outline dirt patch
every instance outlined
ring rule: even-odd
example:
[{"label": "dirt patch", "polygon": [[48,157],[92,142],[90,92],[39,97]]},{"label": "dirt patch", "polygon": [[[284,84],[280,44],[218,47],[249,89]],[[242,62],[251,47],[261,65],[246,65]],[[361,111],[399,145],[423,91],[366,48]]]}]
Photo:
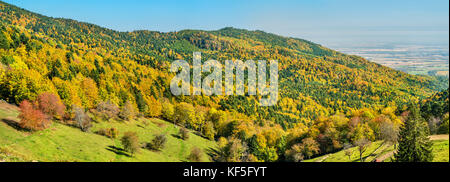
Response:
[{"label": "dirt patch", "polygon": [[325,156],[314,162],[322,162],[328,158],[330,156],[328,155]]},{"label": "dirt patch", "polygon": [[389,158],[393,156],[395,152],[394,151],[390,151],[392,152],[389,152],[375,159],[376,162],[380,162],[384,161]]},{"label": "dirt patch", "polygon": [[17,106],[7,103],[6,101],[0,100],[0,109],[4,110],[13,111],[17,111],[19,108]]}]

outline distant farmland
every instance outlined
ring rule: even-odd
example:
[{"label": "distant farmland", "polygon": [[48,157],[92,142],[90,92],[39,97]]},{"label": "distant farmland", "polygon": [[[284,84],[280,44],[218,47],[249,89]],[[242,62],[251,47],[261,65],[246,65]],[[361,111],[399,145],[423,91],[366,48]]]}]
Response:
[{"label": "distant farmland", "polygon": [[382,44],[380,45],[350,46],[346,47],[336,48],[340,51],[349,54],[358,55],[380,64],[386,66],[412,74],[438,76],[449,76],[449,53],[448,45],[396,45]]}]

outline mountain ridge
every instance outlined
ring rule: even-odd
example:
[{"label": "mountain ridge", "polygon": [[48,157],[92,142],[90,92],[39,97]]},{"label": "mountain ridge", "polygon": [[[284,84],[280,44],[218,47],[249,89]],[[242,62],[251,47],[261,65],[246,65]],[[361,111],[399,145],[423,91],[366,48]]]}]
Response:
[{"label": "mountain ridge", "polygon": [[[131,59],[142,65],[149,66],[158,70],[167,70],[171,60],[181,59],[192,60],[192,52],[201,51],[205,60],[214,58],[237,59],[278,59],[281,65],[280,75],[281,89],[292,90],[291,98],[295,99],[295,95],[304,95],[323,105],[330,102],[310,95],[319,94],[322,98],[326,91],[322,89],[319,93],[311,89],[319,87],[324,83],[335,83],[344,81],[350,78],[359,79],[362,84],[373,84],[379,91],[371,91],[380,96],[380,89],[391,92],[387,88],[398,87],[394,91],[404,92],[409,87],[416,90],[409,95],[419,98],[424,98],[439,90],[444,90],[446,86],[438,86],[440,82],[431,77],[410,75],[366,60],[358,56],[343,54],[309,41],[298,38],[285,37],[257,30],[253,31],[228,27],[213,31],[191,30],[184,30],[166,33],[147,30],[128,32],[121,32],[96,25],[63,18],[53,18],[31,12],[3,2],[1,10],[8,14],[1,19],[4,24],[14,24],[19,27],[23,24],[25,29],[52,39],[73,49],[75,44],[86,46],[85,50],[103,49],[110,50],[110,54],[120,58]],[[328,89],[337,88],[356,92],[365,96],[368,87],[362,89],[357,85],[348,82],[343,84],[328,84]],[[289,88],[284,82],[293,82],[298,90],[308,86],[308,92],[296,92],[293,88]],[[26,17],[28,22],[15,22],[17,18],[16,14]],[[363,108],[370,105],[360,104],[347,104],[351,107]],[[313,82],[304,80],[308,74],[313,74]],[[300,70],[306,75],[300,77],[292,73]],[[333,113],[339,110],[349,110],[342,108],[327,111]],[[423,92],[421,86],[431,91]],[[314,75],[316,70],[324,74]],[[249,112],[244,109],[247,115],[255,114]],[[379,72],[389,73],[387,77]],[[223,109],[231,107],[221,105]],[[240,110],[233,105],[232,109]],[[383,83],[383,87],[376,86]],[[390,81],[395,78],[399,81]]]}]

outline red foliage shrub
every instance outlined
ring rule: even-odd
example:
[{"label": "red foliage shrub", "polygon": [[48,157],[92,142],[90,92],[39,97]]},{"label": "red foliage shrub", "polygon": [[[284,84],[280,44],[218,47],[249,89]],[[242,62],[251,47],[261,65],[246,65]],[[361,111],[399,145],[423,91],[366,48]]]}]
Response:
[{"label": "red foliage shrub", "polygon": [[189,160],[193,162],[201,162],[203,154],[202,155],[202,150],[196,147],[194,147],[191,151],[190,155],[188,157]]},{"label": "red foliage shrub", "polygon": [[65,106],[57,96],[51,93],[43,93],[38,96],[37,101],[39,108],[45,114],[54,118],[62,119],[62,118],[64,115],[65,110]]},{"label": "red foliage shrub", "polygon": [[36,108],[33,104],[26,100],[25,100],[19,105],[20,111],[19,117],[21,120],[19,126],[22,128],[34,131],[41,130],[42,130],[50,126],[51,122],[48,118],[48,116],[46,115],[41,111],[37,109]]}]

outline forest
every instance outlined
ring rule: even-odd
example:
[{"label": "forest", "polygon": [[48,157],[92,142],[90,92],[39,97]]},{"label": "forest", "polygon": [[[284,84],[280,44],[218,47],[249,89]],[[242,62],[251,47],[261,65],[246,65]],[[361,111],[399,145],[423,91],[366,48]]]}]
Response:
[{"label": "forest", "polygon": [[[343,54],[306,40],[281,36],[261,31],[251,31],[228,27],[216,31],[186,30],[175,32],[138,31],[121,32],[69,19],[53,18],[31,12],[0,1],[0,99],[20,107],[22,113],[20,127],[33,131],[45,130],[54,122],[77,126],[86,133],[94,122],[106,122],[112,118],[119,118],[125,122],[135,118],[160,118],[179,126],[196,132],[201,136],[218,144],[212,155],[214,161],[236,162],[241,161],[300,161],[340,150],[348,146],[355,146],[364,141],[390,140],[393,133],[398,133],[409,116],[411,105],[419,106],[420,116],[426,124],[430,133],[448,133],[448,77],[412,75],[374,63],[357,56]],[[186,60],[192,66],[193,52],[202,52],[202,62],[211,59],[222,61],[229,60],[278,60],[279,78],[279,97],[277,105],[266,107],[259,107],[260,96],[195,95],[191,96],[175,96],[170,91],[170,81],[176,74],[169,71],[171,63],[176,60]],[[127,145],[131,152],[136,144],[132,142]],[[131,141],[135,136],[129,133],[125,137]],[[102,131],[111,135],[115,131]]]}]

